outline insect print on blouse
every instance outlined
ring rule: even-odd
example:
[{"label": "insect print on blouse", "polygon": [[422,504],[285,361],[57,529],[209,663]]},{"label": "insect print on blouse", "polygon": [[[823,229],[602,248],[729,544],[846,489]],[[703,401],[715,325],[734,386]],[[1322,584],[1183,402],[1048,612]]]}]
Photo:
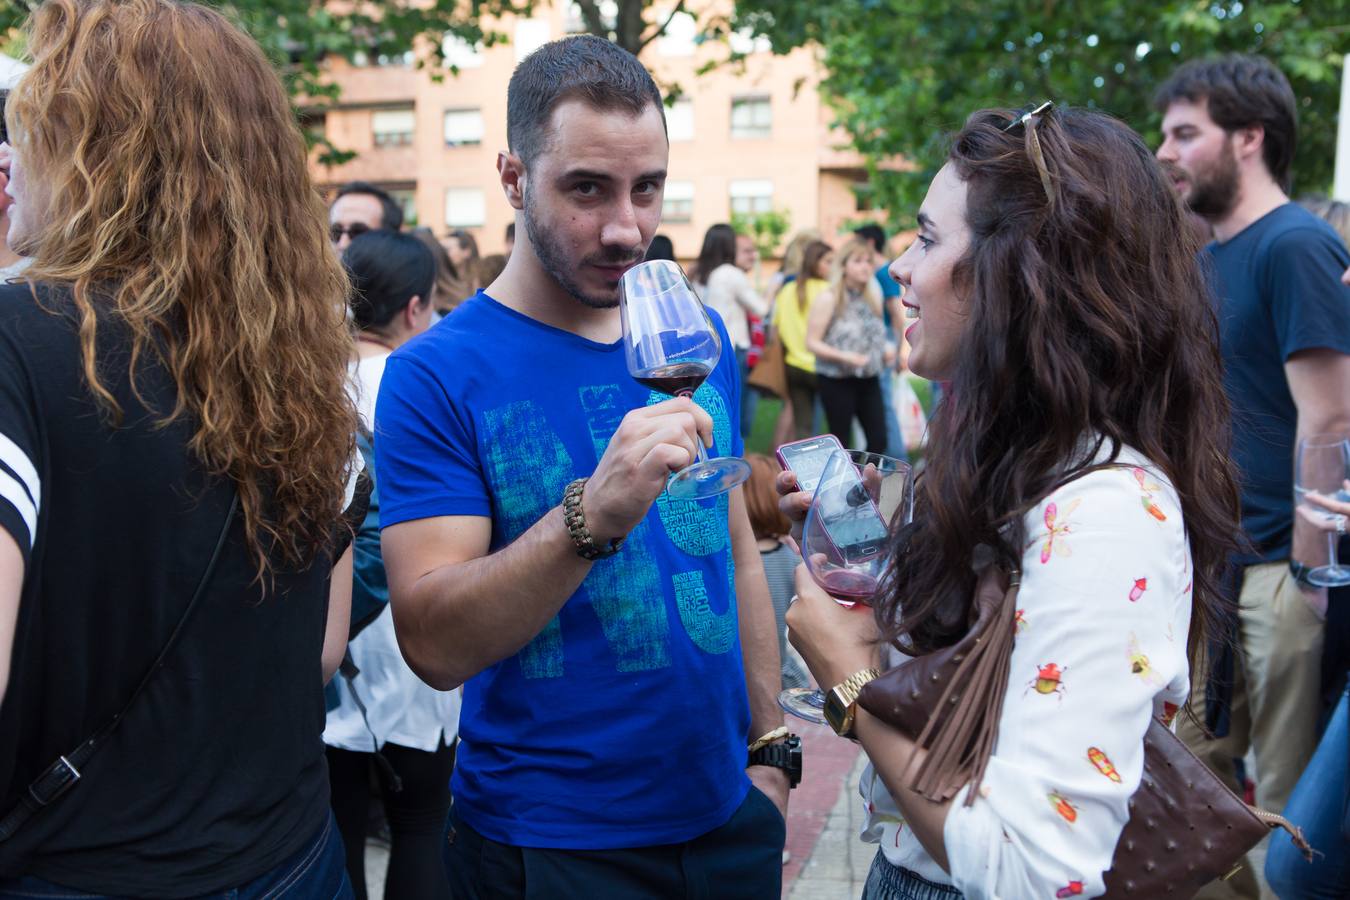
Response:
[{"label": "insect print on blouse", "polygon": [[1071,824],[1075,822],[1078,816],[1078,810],[1071,802],[1057,792],[1049,792],[1047,797],[1055,811],[1067,822]]},{"label": "insect print on blouse", "polygon": [[1142,504],[1147,513],[1159,522],[1164,522],[1168,519],[1158,504],[1154,501],[1153,494],[1161,490],[1161,485],[1149,479],[1145,470],[1139,467],[1133,467],[1132,472],[1139,485],[1142,495]]},{"label": "insect print on blouse", "polygon": [[1027,629],[1029,624],[1025,616],[1025,609],[1017,609],[1015,613],[1015,617],[1013,625],[1014,629],[1014,634],[1018,634]]},{"label": "insect print on blouse", "polygon": [[1121,783],[1122,779],[1111,760],[1103,751],[1096,747],[1089,747],[1087,751],[1087,757],[1090,762],[1103,776],[1116,783]]},{"label": "insect print on blouse", "polygon": [[1164,725],[1170,727],[1180,709],[1179,705],[1170,702],[1164,701],[1163,706],[1164,714],[1162,720]]},{"label": "insect print on blouse", "polygon": [[1147,589],[1147,578],[1139,578],[1134,581],[1132,588],[1129,593],[1128,598],[1131,602],[1137,602],[1143,595]]},{"label": "insect print on blouse", "polygon": [[1036,677],[1028,684],[1027,690],[1033,688],[1040,694],[1049,695],[1053,694],[1058,695],[1061,700],[1065,690],[1062,680],[1063,673],[1068,669],[1062,669],[1056,664],[1052,662],[1039,667]]},{"label": "insect print on blouse", "polygon": [[1061,521],[1056,524],[1059,513],[1057,504],[1053,501],[1047,504],[1044,515],[1044,520],[1047,530],[1046,539],[1041,551],[1040,562],[1047,565],[1053,553],[1062,557],[1071,556],[1071,549],[1068,544],[1066,536],[1072,531],[1071,517],[1081,502],[1081,498],[1076,498],[1068,507]]},{"label": "insect print on blouse", "polygon": [[1055,897],[1059,900],[1080,895],[1083,893],[1085,885],[1082,881],[1074,880],[1056,892]]},{"label": "insect print on blouse", "polygon": [[1154,687],[1161,686],[1162,679],[1152,667],[1148,657],[1141,649],[1136,635],[1132,632],[1129,637],[1129,644],[1127,648],[1127,654],[1132,673],[1139,676],[1147,684]]}]

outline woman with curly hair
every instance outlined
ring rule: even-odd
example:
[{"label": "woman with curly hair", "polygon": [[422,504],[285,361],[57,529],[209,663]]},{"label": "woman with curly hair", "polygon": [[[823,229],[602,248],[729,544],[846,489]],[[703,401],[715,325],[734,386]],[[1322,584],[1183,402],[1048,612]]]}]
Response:
[{"label": "woman with curly hair", "polygon": [[283,86],[256,43],[213,9],[171,0],[49,0],[34,10],[27,32],[33,65],[9,99],[7,115],[14,148],[10,242],[33,261],[24,283],[0,287],[0,844],[0,897],[108,895],[162,897],[238,892],[240,896],[350,897],[329,807],[322,684],[336,670],[346,641],[352,573],[343,513],[353,493],[355,410],[345,388],[352,341],[345,318],[346,278],[326,236],[324,209],[307,173],[305,145]]},{"label": "woman with curly hair", "polygon": [[[819,683],[856,713],[837,721],[860,741],[872,764],[860,786],[868,802],[867,838],[881,844],[863,897],[1099,897],[1143,770],[1145,731],[1184,702],[1208,625],[1223,609],[1219,583],[1238,528],[1238,501],[1214,312],[1180,204],[1152,153],[1127,126],[1095,111],[1043,109],[1023,115],[987,109],[968,118],[918,212],[918,239],[890,268],[905,291],[913,372],[951,385],[930,427],[926,471],[917,484],[914,526],[897,534],[892,576],[873,601],[875,615],[841,608],[798,569],[798,600],[786,614],[793,641]],[[948,757],[929,758],[910,735],[854,702],[878,672],[955,643],[968,632],[977,589],[1003,597],[1003,574],[1021,572],[1015,614],[994,625],[1015,635],[1009,660],[991,680],[989,725],[997,728],[992,754],[956,769]],[[799,520],[809,500],[784,472],[779,481],[783,510]]]}]

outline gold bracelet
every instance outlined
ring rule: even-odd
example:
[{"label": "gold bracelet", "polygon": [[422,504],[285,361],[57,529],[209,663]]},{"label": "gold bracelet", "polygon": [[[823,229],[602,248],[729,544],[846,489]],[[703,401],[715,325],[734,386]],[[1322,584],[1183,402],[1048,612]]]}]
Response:
[{"label": "gold bracelet", "polygon": [[749,745],[748,752],[753,753],[760,749],[781,739],[788,737],[789,733],[788,729],[785,725],[779,727],[757,739]]}]

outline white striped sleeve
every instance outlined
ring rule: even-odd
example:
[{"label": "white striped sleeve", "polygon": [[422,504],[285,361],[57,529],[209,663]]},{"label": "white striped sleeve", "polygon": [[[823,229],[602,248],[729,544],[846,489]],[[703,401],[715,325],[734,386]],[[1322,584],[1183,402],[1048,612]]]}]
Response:
[{"label": "white striped sleeve", "polygon": [[0,341],[0,527],[10,534],[26,558],[31,554],[38,535],[42,500],[40,461],[37,454],[38,440],[37,416],[27,368],[10,349],[8,341]]}]

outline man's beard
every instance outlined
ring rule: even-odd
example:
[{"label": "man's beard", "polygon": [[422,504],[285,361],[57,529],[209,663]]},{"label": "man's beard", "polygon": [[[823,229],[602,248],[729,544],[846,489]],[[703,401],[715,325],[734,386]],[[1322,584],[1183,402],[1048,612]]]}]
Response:
[{"label": "man's beard", "polygon": [[1193,212],[1210,221],[1221,220],[1231,212],[1237,201],[1239,188],[1239,174],[1235,152],[1230,139],[1225,142],[1216,159],[1202,169],[1197,169],[1189,176],[1184,175],[1191,183],[1186,202]]},{"label": "man's beard", "polygon": [[618,265],[641,260],[645,250],[640,246],[629,248],[610,247],[605,249],[601,254],[581,260],[577,266],[571,266],[562,248],[550,238],[546,229],[535,218],[528,190],[524,196],[523,208],[526,232],[536,256],[547,273],[571,296],[579,302],[592,309],[611,309],[619,304],[617,287],[611,295],[587,294],[575,276],[576,270],[585,265],[596,263],[603,265]]}]

